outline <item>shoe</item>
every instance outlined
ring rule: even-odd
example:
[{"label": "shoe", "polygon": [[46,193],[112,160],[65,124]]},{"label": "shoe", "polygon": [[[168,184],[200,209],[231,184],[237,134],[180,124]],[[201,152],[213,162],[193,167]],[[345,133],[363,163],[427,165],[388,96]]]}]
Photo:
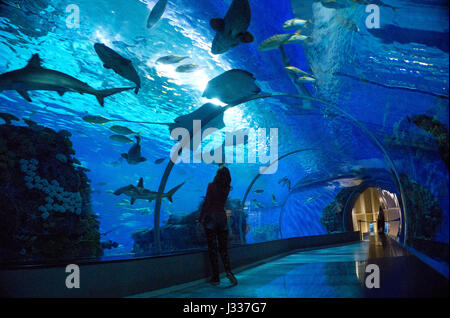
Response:
[{"label": "shoe", "polygon": [[233,287],[234,286],[238,284],[237,280],[232,272],[228,272],[227,274],[226,272],[226,276],[229,280]]},{"label": "shoe", "polygon": [[209,281],[210,284],[216,286],[218,286],[220,283],[220,279],[218,278],[211,278]]}]

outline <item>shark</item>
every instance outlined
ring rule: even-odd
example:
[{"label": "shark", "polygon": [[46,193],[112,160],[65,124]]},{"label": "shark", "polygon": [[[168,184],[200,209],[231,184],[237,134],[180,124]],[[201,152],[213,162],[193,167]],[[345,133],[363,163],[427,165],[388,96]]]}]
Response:
[{"label": "shark", "polygon": [[[144,188],[144,182],[142,176],[136,186],[132,185],[125,186],[117,190],[112,194],[119,196],[118,195],[124,194],[130,197],[130,203],[132,206],[137,199],[148,200],[146,201],[151,202],[157,198],[158,193]],[[174,202],[172,197],[178,189],[179,189],[183,186],[185,182],[184,182],[170,190],[168,193],[161,193],[162,198],[167,198],[170,202]]]},{"label": "shark", "polygon": [[102,65],[107,69],[112,69],[116,73],[126,79],[127,79],[136,84],[135,93],[137,94],[141,86],[140,78],[137,72],[132,63],[132,61],[122,56],[116,52],[112,49],[101,43],[95,43],[94,48],[97,54],[104,64]]},{"label": "shark", "polygon": [[27,65],[23,68],[0,74],[0,92],[7,90],[16,90],[23,98],[29,102],[31,101],[28,91],[35,90],[39,90],[56,91],[61,97],[67,92],[74,92],[84,94],[95,95],[100,105],[104,107],[104,98],[124,91],[134,89],[134,87],[127,87],[98,90],[79,80],[67,74],[42,67],[42,60],[38,54],[33,54]]},{"label": "shark", "polygon": [[237,46],[240,43],[250,43],[254,41],[253,35],[249,32],[247,30],[250,24],[251,18],[251,8],[248,0],[233,0],[224,18],[214,18],[210,20],[210,25],[216,34],[212,43],[211,52],[214,54],[222,54]]},{"label": "shark", "polygon": [[126,159],[129,164],[138,164],[147,160],[146,158],[142,157],[141,152],[141,148],[140,143],[141,139],[139,135],[135,135],[136,141],[136,143],[129,149],[128,153],[122,153],[121,156]]}]

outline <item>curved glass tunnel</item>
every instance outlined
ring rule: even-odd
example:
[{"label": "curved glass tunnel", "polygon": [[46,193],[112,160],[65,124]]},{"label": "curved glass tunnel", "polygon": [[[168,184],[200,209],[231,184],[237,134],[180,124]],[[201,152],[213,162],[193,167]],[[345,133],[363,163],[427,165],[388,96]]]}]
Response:
[{"label": "curved glass tunnel", "polygon": [[[294,238],[359,231],[367,237],[380,231],[376,225],[382,205],[386,235],[448,276],[449,209],[448,144],[449,111],[448,92],[448,9],[446,1],[433,0],[423,4],[413,1],[374,1],[380,9],[381,27],[369,27],[365,1],[264,0],[250,1],[251,21],[248,31],[255,41],[239,40],[223,54],[212,54],[211,44],[217,32],[210,26],[210,19],[224,16],[233,1],[181,0],[169,1],[162,16],[151,28],[146,27],[148,15],[157,1],[85,1],[52,1],[0,0],[0,231],[0,263],[10,266],[131,259],[206,250],[206,240],[197,220],[207,188],[219,167],[209,159],[226,160],[233,181],[228,203],[232,213],[228,220],[230,247]],[[122,57],[120,64],[105,62],[96,43],[104,44]],[[189,132],[196,149],[178,148],[183,141],[176,128]],[[212,88],[211,80],[230,70],[242,72]],[[136,189],[140,178],[148,194],[137,199],[122,188]],[[301,40],[273,38],[269,45],[265,40],[276,34],[291,34]],[[201,121],[202,127],[195,146],[195,119]],[[302,19],[299,26],[290,27],[284,23],[293,18]],[[30,74],[40,78],[30,85]],[[42,73],[43,68],[61,73]],[[137,74],[128,73],[131,64]],[[7,73],[21,68],[23,73]]]}]

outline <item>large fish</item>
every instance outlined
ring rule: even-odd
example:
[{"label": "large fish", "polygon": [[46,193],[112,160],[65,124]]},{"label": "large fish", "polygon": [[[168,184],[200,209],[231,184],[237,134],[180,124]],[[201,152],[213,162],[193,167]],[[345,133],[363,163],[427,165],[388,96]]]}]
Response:
[{"label": "large fish", "polygon": [[181,65],[176,68],[176,72],[181,73],[191,73],[199,70],[200,68],[201,70],[201,66],[199,66],[195,64],[183,64],[185,65]]},{"label": "large fish", "polygon": [[[191,138],[182,140],[180,141],[183,146],[187,146],[187,143],[189,143],[189,149],[194,151],[198,148],[199,144],[194,143],[194,136],[198,134],[203,138],[212,133],[212,132],[209,128],[221,129],[225,127],[225,124],[223,120],[224,115],[222,107],[215,104],[210,103],[206,103],[199,108],[192,112],[188,114],[177,117],[172,124],[169,125],[169,129],[172,134],[173,129],[179,128],[183,128],[187,130]],[[194,121],[201,121],[200,131],[195,129]]]},{"label": "large fish", "polygon": [[231,104],[244,100],[261,92],[261,89],[256,84],[253,74],[243,70],[235,69],[223,73],[209,81],[207,86],[202,96],[210,99],[217,98],[224,103]]},{"label": "large fish", "polygon": [[141,147],[140,142],[141,140],[139,135],[135,136],[136,140],[136,143],[129,149],[128,153],[122,153],[121,156],[126,159],[129,164],[134,164],[132,165],[138,164],[147,160],[145,157],[142,157],[141,152]]},{"label": "large fish", "polygon": [[285,22],[283,25],[283,29],[288,30],[293,29],[297,29],[305,26],[308,21],[306,20],[295,18]]},{"label": "large fish", "polygon": [[110,136],[110,139],[115,141],[118,142],[128,144],[133,142],[133,141],[125,136],[121,135],[114,135]]},{"label": "large fish", "polygon": [[103,66],[108,69],[112,69],[114,72],[136,84],[135,93],[137,94],[141,86],[141,82],[138,74],[136,70],[132,64],[132,61],[128,59],[123,57],[119,54],[110,48],[103,44],[99,43],[95,43],[94,48],[99,57],[103,62]]},{"label": "large fish", "polygon": [[159,0],[155,5],[152,10],[148,18],[147,23],[147,28],[151,29],[161,18],[166,8],[168,0]]},{"label": "large fish", "polygon": [[39,90],[56,91],[61,96],[67,92],[76,92],[82,94],[90,94],[96,97],[101,106],[104,106],[104,98],[123,91],[132,89],[135,87],[116,88],[100,90],[95,89],[83,82],[71,76],[58,71],[48,69],[41,67],[41,60],[38,54],[34,54],[27,64],[24,68],[8,72],[0,75],[0,92],[4,90],[15,90],[25,99],[31,103],[31,99],[27,91],[34,90]]},{"label": "large fish", "polygon": [[284,44],[293,44],[302,43],[307,40],[312,38],[309,36],[307,36],[297,33],[295,34],[287,40]]},{"label": "large fish", "polygon": [[[141,177],[137,186],[131,185],[126,186],[119,189],[114,192],[115,195],[119,195],[124,194],[130,197],[130,203],[132,206],[137,199],[147,200],[147,201],[151,202],[157,198],[158,193],[144,188],[143,179]],[[167,198],[171,202],[173,202],[173,198],[172,198],[176,191],[184,185],[184,181],[183,183],[177,186],[172,189],[167,193],[162,193],[162,198]]]},{"label": "large fish", "polygon": [[87,122],[95,124],[99,124],[103,125],[111,121],[111,119],[106,118],[102,116],[87,115],[81,118]]},{"label": "large fish", "polygon": [[115,126],[111,126],[109,129],[114,132],[121,135],[128,136],[126,135],[137,134],[134,131],[126,127],[118,125],[113,125]]},{"label": "large fish", "polygon": [[157,59],[155,63],[158,64],[175,64],[180,62],[184,60],[185,59],[189,58],[188,56],[172,55],[167,55],[169,56],[164,56]]},{"label": "large fish", "polygon": [[235,47],[240,43],[249,43],[254,41],[253,35],[249,32],[247,30],[250,24],[251,16],[251,8],[248,0],[233,0],[224,18],[225,19],[215,18],[210,20],[210,26],[217,32],[212,43],[211,53],[216,54],[222,54]]},{"label": "large fish", "polygon": [[294,34],[276,34],[267,39],[262,42],[258,49],[262,51],[265,51],[279,48],[279,47],[287,42],[290,38],[294,36]]}]

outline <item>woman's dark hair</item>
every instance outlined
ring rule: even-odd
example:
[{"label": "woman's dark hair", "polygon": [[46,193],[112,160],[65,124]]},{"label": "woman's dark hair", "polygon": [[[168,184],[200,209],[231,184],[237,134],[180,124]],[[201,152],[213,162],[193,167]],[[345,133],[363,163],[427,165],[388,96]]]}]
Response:
[{"label": "woman's dark hair", "polygon": [[229,169],[223,168],[218,170],[214,179],[213,183],[216,187],[218,191],[219,192],[226,198],[228,195],[230,191],[231,178],[229,173]]}]

